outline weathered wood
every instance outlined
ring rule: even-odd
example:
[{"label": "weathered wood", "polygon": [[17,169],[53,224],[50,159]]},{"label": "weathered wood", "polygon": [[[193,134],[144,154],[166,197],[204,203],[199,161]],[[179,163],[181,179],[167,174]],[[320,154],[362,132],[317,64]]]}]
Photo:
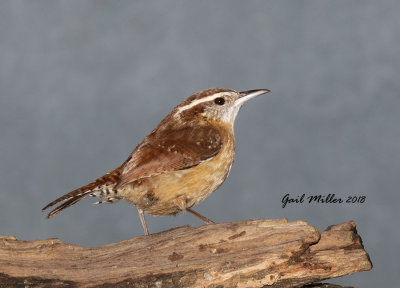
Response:
[{"label": "weathered wood", "polygon": [[290,222],[283,220],[252,220],[195,227],[184,226],[148,236],[143,236],[99,247],[87,248],[61,242],[57,239],[52,239],[33,241],[21,241],[11,237],[0,237],[0,283],[13,286],[58,287],[248,287],[261,287],[266,284],[275,287],[290,287],[299,286],[371,269],[372,265],[359,237],[353,221],[329,227],[321,234],[313,227],[302,221]]}]

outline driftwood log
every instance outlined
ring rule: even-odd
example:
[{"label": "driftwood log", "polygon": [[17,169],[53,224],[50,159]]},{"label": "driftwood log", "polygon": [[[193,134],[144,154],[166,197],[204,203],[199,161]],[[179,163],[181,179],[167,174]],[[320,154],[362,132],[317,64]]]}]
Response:
[{"label": "driftwood log", "polygon": [[148,236],[143,236],[99,247],[87,248],[61,242],[58,238],[34,241],[21,241],[11,236],[0,237],[0,287],[264,287],[295,287],[371,269],[372,265],[359,237],[353,221],[331,226],[321,233],[315,228],[302,221],[289,222],[285,219],[279,220],[264,220],[260,219],[195,227],[184,226]]}]

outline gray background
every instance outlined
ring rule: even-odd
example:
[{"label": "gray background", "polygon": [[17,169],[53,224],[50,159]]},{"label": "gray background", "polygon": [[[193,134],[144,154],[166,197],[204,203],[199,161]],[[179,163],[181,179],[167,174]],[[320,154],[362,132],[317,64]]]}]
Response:
[{"label": "gray background", "polygon": [[[175,105],[194,92],[209,87],[224,87],[240,90],[267,88],[273,91],[246,104],[236,120],[237,157],[229,177],[223,186],[197,207],[197,211],[218,222],[257,218],[277,218],[302,219],[319,228],[353,219],[375,266],[371,271],[335,280],[330,282],[363,287],[396,286],[398,275],[399,214],[400,124],[399,1],[393,1],[169,1],[0,1],[0,186],[0,235],[13,235],[25,240],[57,237],[64,241],[81,245],[93,246],[122,240],[143,234],[135,208],[127,203],[93,206],[88,198],[48,221],[40,208],[55,198],[89,182],[121,164],[136,145]],[[296,196],[335,193],[337,197],[368,196],[364,204],[292,205],[282,209],[280,200],[287,193]],[[147,218],[151,233],[181,225],[201,225],[200,221],[189,214]]]}]

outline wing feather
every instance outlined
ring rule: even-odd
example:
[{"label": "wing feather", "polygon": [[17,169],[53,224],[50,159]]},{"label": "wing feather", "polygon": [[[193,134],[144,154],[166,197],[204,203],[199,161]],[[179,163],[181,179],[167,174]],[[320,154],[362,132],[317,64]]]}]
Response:
[{"label": "wing feather", "polygon": [[221,148],[222,143],[221,136],[216,128],[208,126],[197,126],[195,127],[187,127],[173,130],[169,129],[165,129],[161,131],[154,131],[145,138],[136,148],[132,153],[131,158],[123,168],[121,176],[121,181],[118,186],[124,185],[135,181],[139,179],[165,173],[189,168],[197,165],[215,156]]}]

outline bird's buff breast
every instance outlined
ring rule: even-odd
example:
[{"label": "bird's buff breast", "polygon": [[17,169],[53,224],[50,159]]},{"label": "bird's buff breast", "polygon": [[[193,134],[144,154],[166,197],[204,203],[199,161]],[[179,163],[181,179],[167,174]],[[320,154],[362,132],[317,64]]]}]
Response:
[{"label": "bird's buff breast", "polygon": [[187,169],[170,172],[140,179],[122,189],[123,199],[134,204],[139,208],[150,214],[157,215],[163,215],[174,214],[191,207],[201,202],[221,185],[228,175],[232,165],[234,157],[234,138],[227,137],[222,148],[217,155],[210,159],[203,162],[196,166]]}]

